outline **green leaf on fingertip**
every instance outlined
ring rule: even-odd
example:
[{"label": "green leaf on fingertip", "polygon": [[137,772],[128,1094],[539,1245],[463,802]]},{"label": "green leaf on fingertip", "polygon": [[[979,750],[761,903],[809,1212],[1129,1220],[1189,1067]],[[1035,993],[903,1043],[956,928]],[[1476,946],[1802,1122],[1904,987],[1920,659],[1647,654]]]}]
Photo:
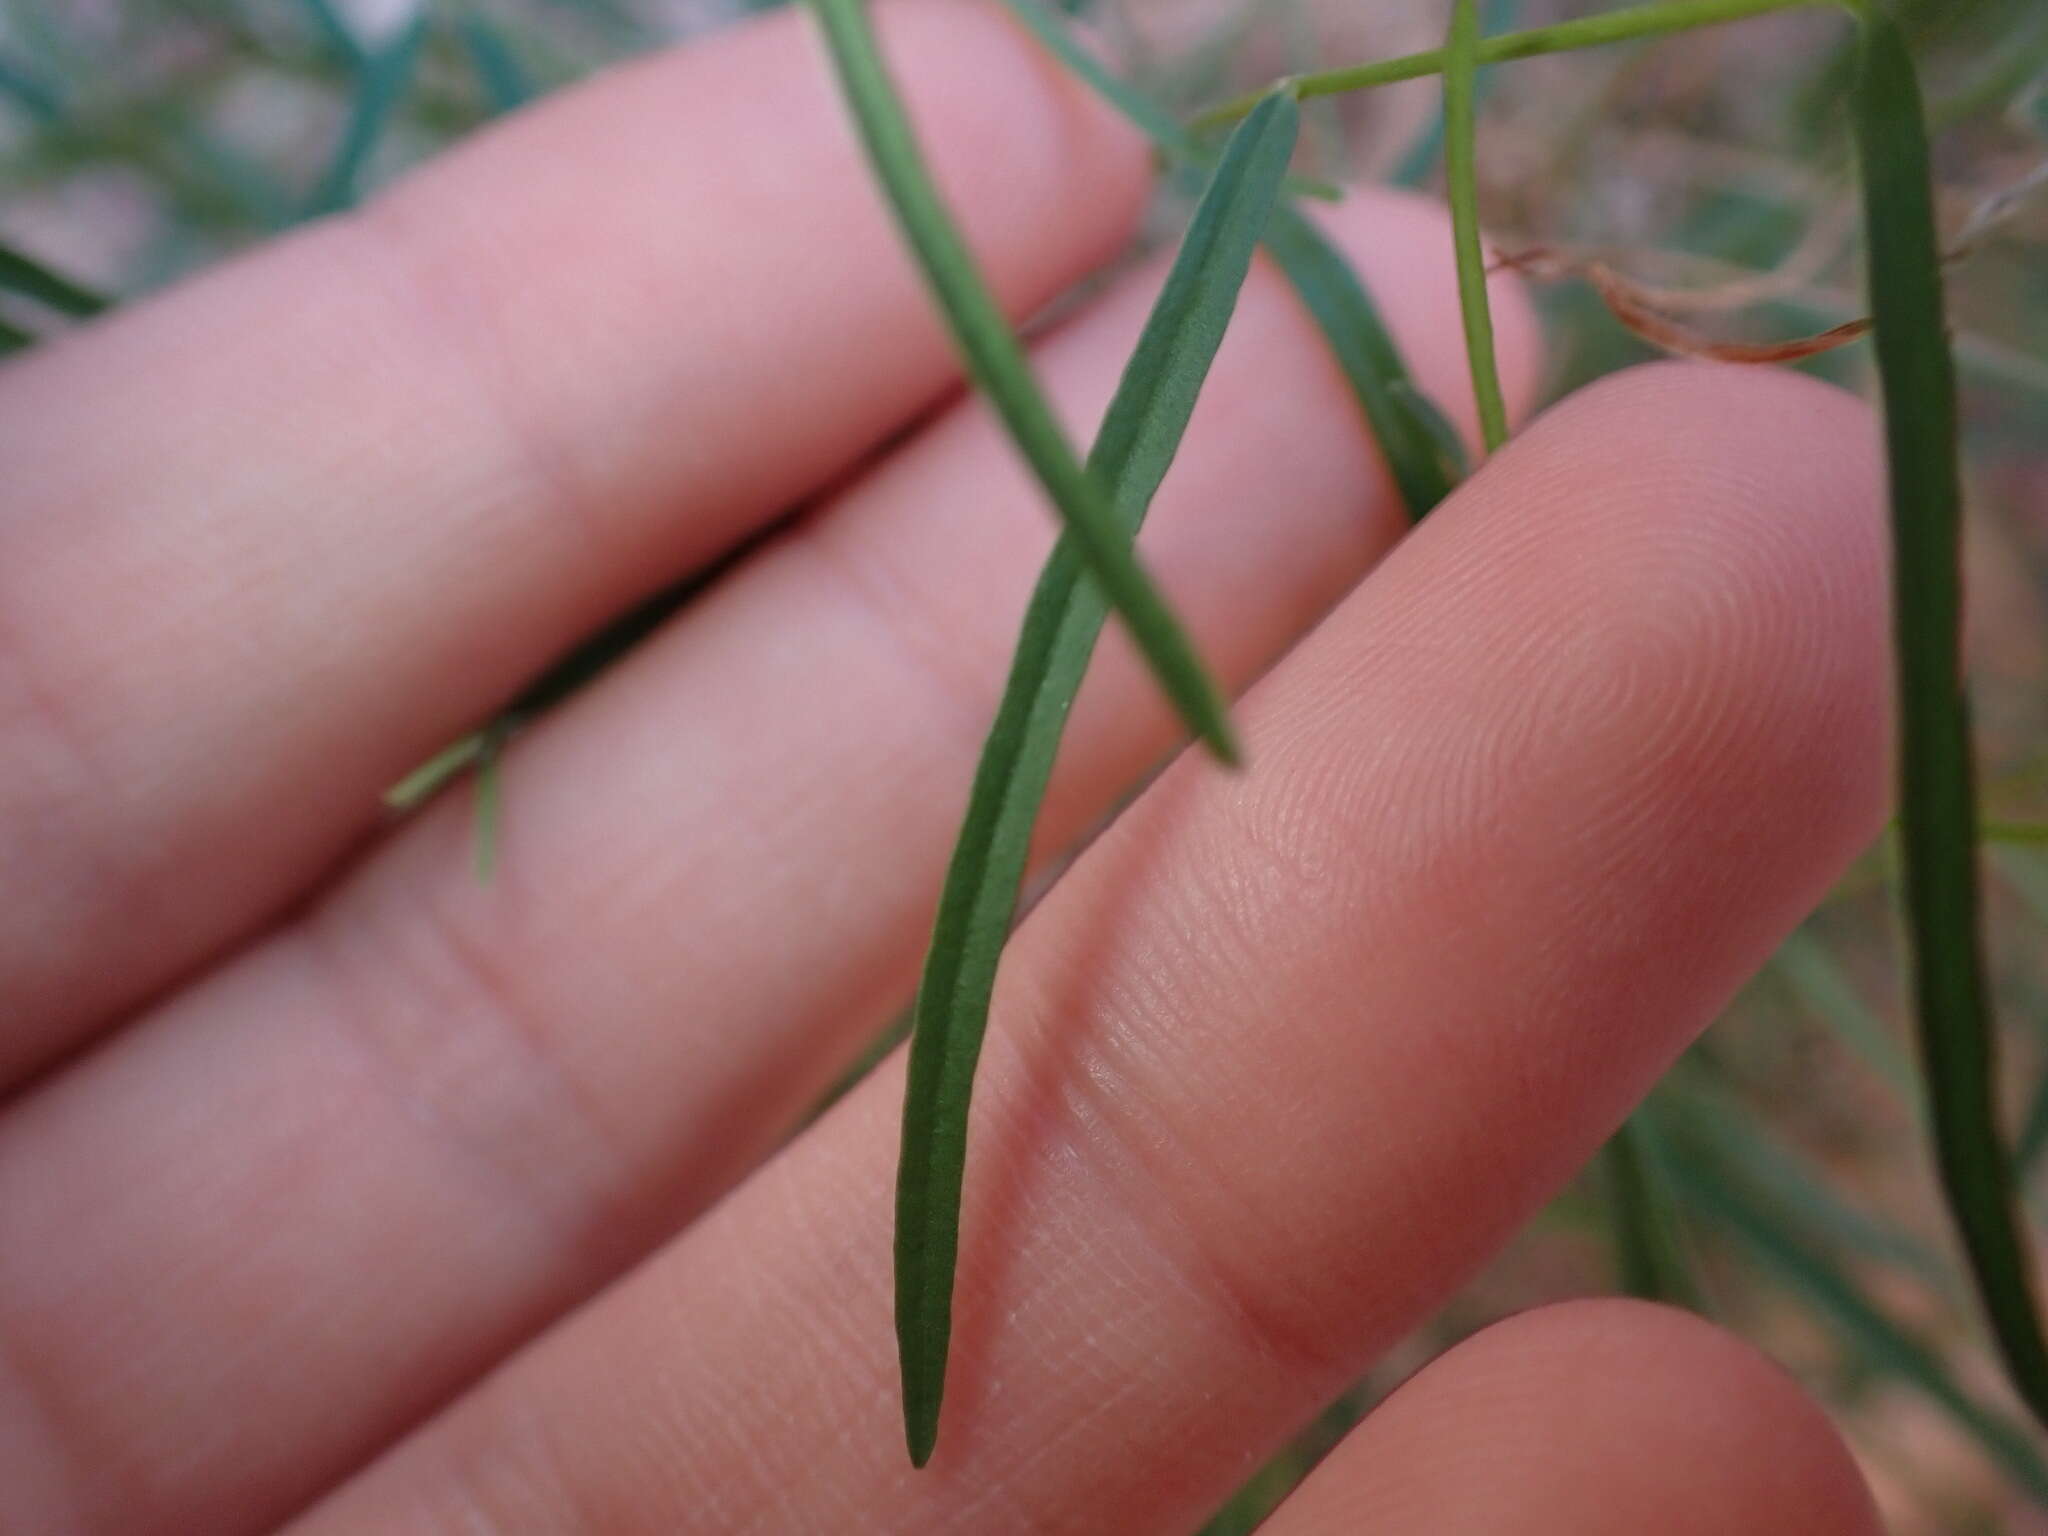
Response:
[{"label": "green leaf on fingertip", "polygon": [[1995,1031],[1983,961],[1976,862],[1978,819],[1968,700],[1962,679],[1961,488],[1955,375],[1944,309],[1940,248],[1921,96],[1906,39],[1884,6],[1859,0],[1858,68],[1852,107],[1863,184],[1869,289],[1882,398],[1890,485],[1900,775],[1900,846],[1913,997],[1937,1166],[1993,1334],[2014,1385],[2039,1420],[2048,1424],[2048,1362],[2011,1164],[1999,1127]]},{"label": "green leaf on fingertip", "polygon": [[[948,870],[916,1003],[897,1194],[896,1304],[907,1438],[913,1463],[923,1466],[935,1445],[947,1363],[971,1093],[1001,952],[1013,921],[1035,824],[1063,729],[1108,610],[1071,533],[1056,545],[1030,601],[1010,674],[974,779],[962,832]],[[1276,200],[1298,129],[1299,113],[1291,97],[1277,93],[1253,111],[1230,140],[1127,367],[1090,457],[1090,469],[1109,490],[1121,538],[1133,536],[1174,456]]]},{"label": "green leaf on fingertip", "polygon": [[1020,343],[982,277],[930,176],[896,89],[888,76],[863,0],[810,0],[870,161],[950,329],[972,379],[1001,418],[1013,442],[1047,492],[1069,534],[1163,688],[1193,733],[1223,762],[1236,763],[1239,755],[1221,692],[1121,533],[1101,484],[1081,464],[1031,374]]}]

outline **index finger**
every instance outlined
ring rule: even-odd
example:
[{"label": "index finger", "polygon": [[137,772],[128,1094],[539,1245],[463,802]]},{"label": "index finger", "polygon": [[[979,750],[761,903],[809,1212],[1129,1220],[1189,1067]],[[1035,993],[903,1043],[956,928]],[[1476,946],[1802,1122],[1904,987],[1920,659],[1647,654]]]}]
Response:
[{"label": "index finger", "polygon": [[1882,822],[1886,691],[1877,454],[1868,416],[1852,399],[1791,375],[1666,366],[1607,380],[1541,418],[1453,494],[1243,701],[1253,768],[1236,778],[1184,757],[1088,849],[1021,927],[1004,960],[972,1120],[946,1415],[931,1466],[914,1473],[904,1452],[890,1314],[890,1193],[904,1084],[900,1055],[670,1247],[535,1343],[299,1528],[308,1533],[438,1527],[465,1511],[505,1533],[677,1529],[714,1501],[725,1527],[974,1531],[1191,1530],[1243,1474],[1472,1271],[1562,1184]]},{"label": "index finger", "polygon": [[[860,159],[819,45],[803,16],[782,14],[554,101],[420,174],[365,214],[315,229],[0,373],[0,455],[12,480],[0,537],[0,964],[11,985],[0,1085],[215,950],[295,893],[373,823],[379,789],[494,706],[579,633],[731,545],[929,404],[954,378],[949,347]],[[1129,231],[1144,185],[1143,145],[988,4],[894,0],[879,13],[893,62],[957,213],[1011,311],[1025,314],[1111,254]]]}]

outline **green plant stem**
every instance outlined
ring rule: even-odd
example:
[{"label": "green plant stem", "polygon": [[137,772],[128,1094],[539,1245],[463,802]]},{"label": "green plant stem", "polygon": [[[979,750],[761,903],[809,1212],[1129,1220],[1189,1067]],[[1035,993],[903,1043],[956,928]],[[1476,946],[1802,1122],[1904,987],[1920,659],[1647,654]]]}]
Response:
[{"label": "green plant stem", "polygon": [[2043,1340],[2010,1162],[1999,1132],[1995,1034],[1981,948],[1976,862],[1978,822],[1968,703],[1962,679],[1960,539],[1962,508],[1954,367],[1949,348],[1924,114],[1910,54],[1897,24],[1881,5],[1861,3],[1854,116],[1867,226],[1869,283],[1890,470],[1900,770],[1900,845],[1912,984],[1937,1165],[1980,1297],[2014,1385],[2038,1418],[2048,1424],[2048,1346]]},{"label": "green plant stem", "polygon": [[[1660,3],[1624,8],[1581,19],[1487,38],[1479,44],[1477,63],[1488,64],[1660,36],[1805,6],[1841,3],[1837,0],[1664,0]],[[1446,65],[1446,50],[1437,49],[1296,77],[1287,83],[1301,99],[1401,82],[1441,73]],[[1194,120],[1193,128],[1217,126],[1241,117],[1255,105],[1263,93],[1248,93],[1208,110]]]},{"label": "green plant stem", "polygon": [[1033,379],[1020,344],[981,275],[931,179],[898,95],[885,67],[863,0],[811,0],[870,160],[977,386],[998,412],[1016,445],[1046,489],[1089,567],[1186,723],[1220,760],[1235,764],[1239,757],[1221,691],[1120,533],[1103,490],[1083,467]]},{"label": "green plant stem", "polygon": [[1476,114],[1479,31],[1475,0],[1454,0],[1443,76],[1444,152],[1459,294],[1469,364],[1484,448],[1489,455],[1504,445],[1508,434],[1507,412],[1498,372],[1494,333],[1486,285],[1485,259],[1477,209]]},{"label": "green plant stem", "polygon": [[465,736],[439,752],[385,791],[383,798],[388,809],[400,812],[414,811],[436,795],[444,787],[483,758],[489,746],[489,732],[487,728]]}]

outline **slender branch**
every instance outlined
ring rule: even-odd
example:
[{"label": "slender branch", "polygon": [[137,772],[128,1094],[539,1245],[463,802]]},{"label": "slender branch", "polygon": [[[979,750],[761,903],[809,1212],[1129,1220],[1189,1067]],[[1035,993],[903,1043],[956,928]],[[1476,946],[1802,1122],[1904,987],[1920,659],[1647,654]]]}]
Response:
[{"label": "slender branch", "polygon": [[[1476,58],[1481,65],[1671,34],[1806,6],[1839,4],[1842,0],[1660,0],[1656,3],[1624,8],[1550,26],[1513,32],[1482,40]],[[1379,86],[1441,73],[1446,64],[1446,49],[1437,49],[1296,77],[1290,83],[1299,99]],[[1267,87],[1212,108],[1195,119],[1192,127],[1205,128],[1233,121],[1248,113],[1271,88]]]},{"label": "slender branch", "polygon": [[1444,149],[1448,198],[1452,215],[1460,302],[1472,382],[1484,448],[1489,455],[1497,451],[1508,437],[1507,413],[1498,372],[1493,328],[1486,286],[1486,267],[1477,207],[1476,135],[1476,90],[1479,37],[1477,12],[1473,0],[1453,0],[1452,18],[1446,50],[1443,104],[1445,130]]}]

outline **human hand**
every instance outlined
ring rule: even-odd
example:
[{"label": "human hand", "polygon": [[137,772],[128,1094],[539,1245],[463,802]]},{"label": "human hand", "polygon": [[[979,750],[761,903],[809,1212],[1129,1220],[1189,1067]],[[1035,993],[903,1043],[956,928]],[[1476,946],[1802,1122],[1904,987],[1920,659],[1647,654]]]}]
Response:
[{"label": "human hand", "polygon": [[[1051,522],[982,411],[956,401],[948,347],[861,165],[806,17],[784,14],[554,101],[426,170],[368,212],[300,235],[0,371],[0,975],[8,978],[0,1076],[0,1529],[28,1532],[402,1531],[1184,1531],[1497,1247],[1578,1165],[1879,825],[1884,797],[1883,605],[1874,441],[1860,405],[1797,377],[1675,366],[1623,375],[1549,413],[1391,553],[1403,517],[1320,340],[1275,273],[1257,270],[1143,544],[1209,658],[1240,686],[1248,774],[1185,756],[1085,854],[1026,924],[1007,959],[977,1101],[947,1422],[932,1467],[912,1473],[901,1445],[889,1310],[890,1194],[902,1074],[894,1060],[772,1159],[789,1128],[905,1000],[975,753]],[[1875,1522],[1846,1453],[1789,1381],[1704,1323],[1624,1302],[1585,1302],[1504,1323],[1429,1368],[1354,1434],[1270,1526],[1301,1532],[1867,1532]],[[885,31],[946,187],[1012,311],[1026,314],[1114,256],[1141,208],[1145,150],[982,5],[902,0]],[[613,611],[740,545],[800,499],[813,510],[736,563],[651,643],[513,747],[503,863],[488,885],[470,874],[466,796],[380,837],[376,793]],[[1331,216],[1437,400],[1466,401],[1445,220],[1420,201],[1362,192]],[[1114,632],[1077,710],[1046,812],[1046,855],[1073,844],[1174,739],[1171,716]],[[1035,345],[1048,387],[1082,425],[1102,409],[1162,267],[1118,279]],[[1497,294],[1507,375],[1526,401],[1537,366],[1533,323],[1511,278]]]}]

